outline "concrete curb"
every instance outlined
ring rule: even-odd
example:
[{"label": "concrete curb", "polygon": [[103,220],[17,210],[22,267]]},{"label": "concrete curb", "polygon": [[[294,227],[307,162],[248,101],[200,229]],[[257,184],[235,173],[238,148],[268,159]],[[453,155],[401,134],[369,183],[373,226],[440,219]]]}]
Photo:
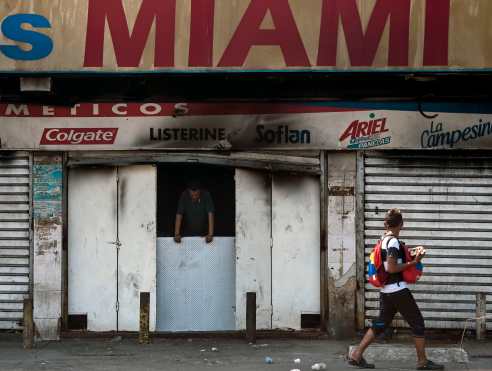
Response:
[{"label": "concrete curb", "polygon": [[[393,361],[416,362],[415,348],[412,346],[395,344],[393,345],[375,345],[368,348],[364,354],[364,356],[368,362],[387,361]],[[427,348],[427,354],[428,358],[438,363],[469,363],[468,353],[463,349],[457,347],[453,348],[444,348],[435,347],[431,348]],[[349,347],[349,355],[357,347],[353,345]]]}]

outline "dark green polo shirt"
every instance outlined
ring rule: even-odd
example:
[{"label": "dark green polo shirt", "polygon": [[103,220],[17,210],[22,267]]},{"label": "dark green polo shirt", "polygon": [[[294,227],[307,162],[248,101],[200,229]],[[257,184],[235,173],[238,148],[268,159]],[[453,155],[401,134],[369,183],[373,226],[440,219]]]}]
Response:
[{"label": "dark green polo shirt", "polygon": [[182,230],[182,236],[204,236],[208,234],[208,213],[214,213],[214,205],[210,193],[205,190],[201,190],[200,197],[196,202],[193,203],[189,190],[185,190],[181,195],[178,205],[177,214],[183,215]]}]

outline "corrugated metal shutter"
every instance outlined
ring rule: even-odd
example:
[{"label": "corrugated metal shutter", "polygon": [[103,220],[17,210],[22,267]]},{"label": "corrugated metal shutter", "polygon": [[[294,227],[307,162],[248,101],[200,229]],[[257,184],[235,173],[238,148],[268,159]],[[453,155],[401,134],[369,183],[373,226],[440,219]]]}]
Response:
[{"label": "corrugated metal shutter", "polygon": [[14,329],[21,328],[21,324],[23,308],[23,299],[29,295],[30,287],[30,227],[30,159],[28,153],[12,153],[5,155],[0,155],[0,329]]},{"label": "corrugated metal shutter", "polygon": [[[421,152],[407,153],[398,153],[376,153],[367,155],[364,162],[365,184],[365,248],[366,264],[372,247],[383,231],[383,219],[386,210],[393,207],[401,208],[404,218],[404,228],[400,238],[410,246],[421,244],[427,247],[428,255],[425,260],[425,276],[411,288],[423,313],[428,328],[463,328],[466,319],[475,317],[475,292],[487,292],[488,315],[492,312],[492,154],[462,153],[449,154],[438,152],[426,154]],[[365,300],[366,324],[378,314],[378,290],[366,283]],[[492,330],[492,317],[487,322],[487,328]],[[397,320],[394,326],[405,326],[403,321]]]}]

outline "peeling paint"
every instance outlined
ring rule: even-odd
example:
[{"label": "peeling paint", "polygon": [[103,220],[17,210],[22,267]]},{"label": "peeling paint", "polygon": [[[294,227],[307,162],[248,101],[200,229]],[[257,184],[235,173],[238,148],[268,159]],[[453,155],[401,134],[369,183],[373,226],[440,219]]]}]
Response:
[{"label": "peeling paint", "polygon": [[355,335],[355,314],[356,292],[356,285],[357,283],[355,275],[351,276],[347,274],[343,281],[341,280],[336,281],[329,275],[328,281],[329,295],[329,330],[331,335],[338,339],[349,338]]},{"label": "peeling paint", "polygon": [[125,279],[125,284],[126,288],[133,292],[132,293],[133,297],[138,297],[139,295],[140,288],[139,287],[140,278],[138,274],[134,273],[127,273]]},{"label": "peeling paint", "polygon": [[59,242],[55,240],[53,241],[49,241],[43,242],[38,244],[36,251],[36,255],[40,256],[51,252],[56,255],[58,255],[58,251],[56,251],[58,243],[56,242]]},{"label": "peeling paint", "polygon": [[348,281],[356,275],[356,263],[352,264],[350,268],[346,273],[342,275],[336,280],[334,280],[335,287],[337,288],[341,288],[346,285]]},{"label": "peeling paint", "polygon": [[330,186],[332,187],[328,187],[328,195],[331,196],[352,196],[355,194],[354,187],[340,186]]},{"label": "peeling paint", "polygon": [[59,319],[61,315],[61,276],[62,268],[61,259],[62,237],[62,204],[63,170],[61,156],[41,156],[35,155],[33,169],[33,210],[34,232],[34,250],[33,269],[34,303],[33,314],[35,325],[37,330],[36,337],[42,340],[57,340],[59,335]]},{"label": "peeling paint", "polygon": [[147,224],[146,226],[147,232],[153,232],[155,229],[155,225],[156,225],[155,221],[152,221],[148,223]]},{"label": "peeling paint", "polygon": [[329,317],[329,332],[337,338],[347,338],[354,335],[355,331],[356,306],[357,292],[355,229],[355,189],[356,155],[352,153],[328,153],[328,160],[329,166],[327,184],[329,189],[328,200],[328,262],[329,266],[328,275]]},{"label": "peeling paint", "polygon": [[[239,222],[236,228],[239,230],[239,234],[244,240],[246,237],[246,230],[244,225],[244,221],[241,219],[239,219]],[[238,217],[241,218],[241,216]]]}]

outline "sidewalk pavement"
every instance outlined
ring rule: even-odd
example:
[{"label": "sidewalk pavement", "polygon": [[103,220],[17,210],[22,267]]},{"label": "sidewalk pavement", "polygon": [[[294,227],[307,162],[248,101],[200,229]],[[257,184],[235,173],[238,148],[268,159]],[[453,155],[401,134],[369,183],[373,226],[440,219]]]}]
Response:
[{"label": "sidewalk pavement", "polygon": [[[283,339],[261,339],[256,345],[248,344],[245,340],[220,338],[216,339],[171,339],[157,338],[149,345],[138,345],[136,338],[92,339],[65,339],[61,342],[39,343],[34,350],[22,350],[21,336],[16,334],[0,334],[0,370],[17,371],[57,370],[70,371],[113,371],[159,370],[172,371],[224,370],[251,371],[289,371],[295,369],[306,371],[311,370],[312,364],[324,362],[327,366],[326,371],[347,370],[355,369],[346,364],[344,358],[350,345],[356,343],[357,339],[350,341]],[[492,370],[492,340],[488,342],[480,342],[466,341],[465,346],[469,359],[468,363],[446,363],[447,370],[466,370],[475,371]],[[411,361],[375,361],[378,370],[415,370],[415,363]],[[450,343],[445,345],[441,342],[437,346],[455,348],[460,344]],[[268,365],[265,361],[265,357],[271,357],[273,363]],[[412,347],[410,342],[399,346]],[[300,364],[293,363],[296,358],[301,360]],[[398,344],[386,344],[383,346],[392,346]]]}]

